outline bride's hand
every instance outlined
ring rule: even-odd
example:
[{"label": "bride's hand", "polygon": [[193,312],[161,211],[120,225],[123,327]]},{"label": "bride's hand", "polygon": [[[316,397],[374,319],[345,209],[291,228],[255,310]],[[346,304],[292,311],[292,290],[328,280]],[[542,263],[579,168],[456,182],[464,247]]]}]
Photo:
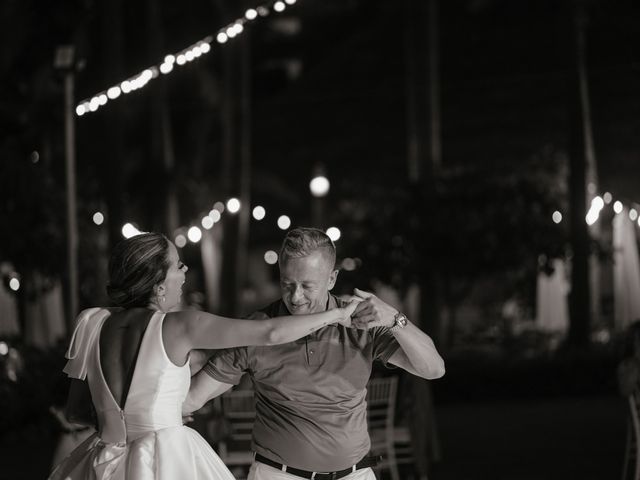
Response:
[{"label": "bride's hand", "polygon": [[350,297],[347,299],[348,303],[339,309],[341,312],[341,319],[338,323],[346,327],[351,328],[355,325],[352,325],[351,316],[354,312],[358,305],[363,299],[356,297]]}]

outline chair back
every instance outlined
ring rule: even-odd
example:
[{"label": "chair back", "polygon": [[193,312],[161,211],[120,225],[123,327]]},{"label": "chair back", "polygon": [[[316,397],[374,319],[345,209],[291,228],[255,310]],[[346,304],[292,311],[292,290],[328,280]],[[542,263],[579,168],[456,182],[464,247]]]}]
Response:
[{"label": "chair back", "polygon": [[368,381],[366,398],[367,404],[367,418],[369,435],[371,442],[370,450],[372,454],[384,456],[382,461],[375,469],[379,471],[386,469],[390,471],[392,480],[400,480],[394,444],[396,436],[394,421],[398,379],[397,375],[388,377],[372,378]]},{"label": "chair back", "polygon": [[222,461],[232,470],[234,477],[240,480],[246,478],[248,469],[253,461],[253,453],[251,447],[252,434],[255,416],[254,390],[230,390],[220,396],[220,409],[228,425],[227,435],[217,445],[218,454]]},{"label": "chair back", "polygon": [[221,395],[221,407],[224,417],[229,421],[230,427],[229,437],[233,440],[238,441],[250,441],[252,437],[252,433],[255,416],[254,394],[253,390],[231,390]]},{"label": "chair back", "polygon": [[631,420],[630,425],[628,429],[622,478],[624,480],[631,478],[635,480],[640,480],[640,444],[639,440],[640,436],[640,395],[637,391],[628,396],[628,401]]},{"label": "chair back", "polygon": [[367,388],[366,400],[367,402],[367,415],[369,431],[383,429],[388,430],[391,434],[393,429],[398,379],[395,375],[390,377],[374,378],[370,379]]}]

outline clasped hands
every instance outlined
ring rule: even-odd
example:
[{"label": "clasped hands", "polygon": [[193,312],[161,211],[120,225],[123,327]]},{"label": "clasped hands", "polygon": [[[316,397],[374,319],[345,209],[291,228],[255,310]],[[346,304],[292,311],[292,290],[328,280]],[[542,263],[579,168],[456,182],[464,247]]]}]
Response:
[{"label": "clasped hands", "polygon": [[395,316],[398,312],[396,309],[381,300],[372,293],[355,288],[353,296],[344,297],[343,300],[349,303],[343,307],[345,314],[345,321],[339,323],[346,326],[361,329],[367,329],[381,326],[389,328],[395,323]]}]

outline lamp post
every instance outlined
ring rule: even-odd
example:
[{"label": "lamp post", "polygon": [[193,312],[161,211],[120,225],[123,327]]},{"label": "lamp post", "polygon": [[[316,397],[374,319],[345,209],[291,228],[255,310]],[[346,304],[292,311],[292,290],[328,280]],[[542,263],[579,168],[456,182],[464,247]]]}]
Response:
[{"label": "lamp post", "polygon": [[310,191],[312,195],[312,221],[314,226],[318,228],[324,228],[324,198],[329,193],[330,187],[330,183],[324,172],[324,168],[322,164],[317,164],[314,169],[314,173],[309,185]]},{"label": "lamp post", "polygon": [[71,331],[73,319],[78,312],[78,239],[75,166],[76,161],[75,142],[74,103],[74,82],[75,54],[74,47],[70,45],[58,46],[55,55],[54,66],[64,73],[64,114],[66,199],[67,220],[66,224],[67,236],[67,258],[68,280],[67,305],[67,327],[69,332]]}]

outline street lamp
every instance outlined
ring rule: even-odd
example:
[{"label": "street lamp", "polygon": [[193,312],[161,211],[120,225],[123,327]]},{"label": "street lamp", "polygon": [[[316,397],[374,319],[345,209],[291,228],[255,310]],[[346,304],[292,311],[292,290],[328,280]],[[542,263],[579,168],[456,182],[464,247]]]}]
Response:
[{"label": "street lamp", "polygon": [[324,168],[322,164],[319,163],[314,167],[313,176],[309,184],[310,191],[312,195],[312,219],[314,226],[321,228],[324,221],[323,215],[324,205],[324,198],[329,193],[330,187],[330,183],[325,174]]}]

